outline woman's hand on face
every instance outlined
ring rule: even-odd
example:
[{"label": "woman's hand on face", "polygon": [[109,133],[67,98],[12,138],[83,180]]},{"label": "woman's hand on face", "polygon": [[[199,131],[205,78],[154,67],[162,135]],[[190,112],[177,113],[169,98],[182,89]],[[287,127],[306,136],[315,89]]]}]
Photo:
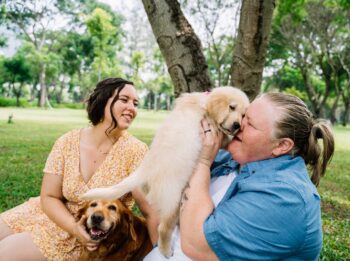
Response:
[{"label": "woman's hand on face", "polygon": [[75,223],[73,230],[73,234],[80,242],[83,246],[87,248],[87,250],[92,251],[96,250],[99,244],[99,242],[91,239],[90,235],[86,232],[85,225],[87,217],[84,214],[79,221]]},{"label": "woman's hand on face", "polygon": [[210,167],[216,156],[218,151],[221,146],[223,138],[223,133],[216,130],[212,128],[206,118],[204,118],[201,122],[200,135],[202,139],[202,148],[201,153],[198,161]]}]

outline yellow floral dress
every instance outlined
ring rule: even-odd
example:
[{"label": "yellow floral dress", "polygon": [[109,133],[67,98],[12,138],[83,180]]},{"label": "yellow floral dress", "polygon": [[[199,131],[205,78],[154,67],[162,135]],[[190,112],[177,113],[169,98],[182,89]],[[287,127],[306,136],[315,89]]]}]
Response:
[{"label": "yellow floral dress", "polygon": [[[110,186],[119,182],[130,174],[135,170],[147,151],[147,145],[137,139],[130,134],[125,132],[112,147],[105,159],[88,182],[84,181],[79,171],[80,153],[80,129],[76,129],[65,134],[56,141],[48,158],[44,170],[45,175],[58,175],[63,176],[62,192],[66,200],[65,205],[74,216],[83,202],[79,200],[79,196],[92,188],[103,187]],[[80,255],[82,248],[77,239],[72,237],[65,231],[60,228],[46,216],[41,209],[40,204],[40,197],[30,199],[26,202],[1,214],[0,217],[16,232],[22,232],[26,231],[30,232],[35,243],[48,260],[76,260]],[[123,200],[130,209],[134,202],[130,193]]]}]

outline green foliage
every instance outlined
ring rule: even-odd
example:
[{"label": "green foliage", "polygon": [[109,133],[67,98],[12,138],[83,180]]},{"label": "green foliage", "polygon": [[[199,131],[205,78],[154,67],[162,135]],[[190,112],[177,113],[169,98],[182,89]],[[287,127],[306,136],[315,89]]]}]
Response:
[{"label": "green foliage", "polygon": [[0,47],[4,47],[7,46],[7,40],[8,40],[6,36],[2,35],[0,37]]},{"label": "green foliage", "polygon": [[265,83],[263,87],[264,91],[267,91],[273,89],[281,91],[285,90],[285,89],[293,87],[301,91],[302,90],[304,89],[303,81],[302,76],[299,70],[294,68],[287,64],[284,64],[281,68],[281,69],[275,71],[274,74],[267,78],[266,77]]},{"label": "green foliage", "polygon": [[339,118],[336,114],[346,111],[346,107],[350,100],[348,93],[349,73],[349,51],[347,47],[349,40],[349,12],[338,0],[300,0],[294,1],[289,0],[285,1],[279,1],[273,22],[268,58],[266,63],[275,73],[267,79],[265,89],[278,86],[280,91],[293,87],[302,92],[307,93],[307,102],[315,115],[319,117],[329,117],[333,122]]},{"label": "green foliage", "polygon": [[278,25],[282,25],[280,24],[283,23],[283,20],[286,15],[291,15],[292,19],[296,24],[302,21],[305,16],[307,15],[305,9],[305,4],[306,0],[286,0],[282,1],[278,1],[277,8],[275,15],[275,18]]},{"label": "green foliage", "polygon": [[[72,85],[76,86],[70,95],[76,100],[81,101],[86,93],[101,79],[107,77],[121,75],[121,71],[116,53],[121,47],[122,30],[120,28],[122,18],[113,12],[109,6],[94,0],[82,1],[64,1],[56,0],[43,3],[37,5],[35,0],[21,1],[15,0],[13,1],[6,1],[1,5],[1,21],[23,41],[21,49],[26,51],[17,51],[25,54],[26,60],[30,67],[27,71],[32,76],[30,98],[39,97],[36,86],[45,87],[50,99],[54,99],[59,103],[62,99],[63,91]],[[54,29],[47,24],[57,19],[70,20],[70,24],[65,29]],[[4,89],[1,84],[4,80],[3,74],[0,70],[0,95]],[[45,81],[39,81],[39,78]]]},{"label": "green foliage", "polygon": [[97,8],[93,10],[91,15],[86,16],[86,24],[90,37],[91,35],[94,53],[94,57],[89,74],[82,76],[79,80],[79,84],[85,93],[89,92],[97,82],[105,78],[117,75],[119,76],[123,76],[118,59],[116,59],[116,53],[121,43],[120,39],[122,30],[121,31],[119,23],[115,24],[118,19],[115,19],[115,15],[113,16],[103,9]]},{"label": "green foliage", "polygon": [[306,93],[301,91],[293,86],[285,89],[285,93],[287,93],[298,97],[304,101],[304,103],[307,99],[307,95]]},{"label": "green foliage", "polygon": [[221,35],[215,44],[209,45],[209,47],[205,48],[204,52],[207,58],[209,72],[212,80],[213,80],[216,86],[225,86],[229,85],[229,81],[231,74],[231,70],[232,56],[234,48],[234,42],[232,36]]},{"label": "green foliage", "polygon": [[[150,79],[146,82],[141,85],[137,85],[137,87],[142,87],[147,90],[148,93],[144,100],[144,108],[153,109],[157,110],[160,109],[164,109],[169,110],[171,106],[171,102],[173,98],[173,86],[169,75],[167,72],[166,64],[159,48],[158,47],[153,50],[152,58],[152,62],[150,63],[152,71],[155,73],[154,77]],[[144,64],[141,65],[144,66]]]},{"label": "green foliage", "polygon": [[[17,102],[15,98],[10,98],[0,97],[0,107],[13,107],[17,106]],[[31,107],[30,103],[25,99],[19,99],[19,107]]]},{"label": "green foliage", "polygon": [[131,79],[135,86],[140,87],[142,86],[142,82],[141,78],[139,74],[140,70],[145,66],[145,55],[143,51],[134,51],[131,56],[131,66],[133,69],[133,73]]},{"label": "green foliage", "polygon": [[76,109],[83,109],[84,107],[84,103],[60,103],[60,104],[53,102],[51,102],[52,107],[57,109],[59,108]]},{"label": "green foliage", "polygon": [[30,72],[30,65],[21,52],[18,52],[15,56],[8,58],[4,59],[3,64],[3,68],[0,68],[6,71],[4,72],[5,78],[1,80],[5,82],[7,81],[13,83],[18,82],[22,83],[26,82],[30,82],[32,80],[32,76]]}]

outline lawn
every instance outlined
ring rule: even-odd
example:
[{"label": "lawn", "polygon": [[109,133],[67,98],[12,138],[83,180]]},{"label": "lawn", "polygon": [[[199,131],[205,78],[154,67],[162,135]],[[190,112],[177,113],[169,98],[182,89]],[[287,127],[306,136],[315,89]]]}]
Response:
[{"label": "lawn", "polygon": [[[49,110],[32,109],[0,108],[0,212],[19,204],[30,197],[39,195],[42,173],[46,158],[56,138],[71,129],[88,126],[88,121],[84,110],[61,109]],[[336,152],[326,175],[321,181],[319,189],[322,199],[322,210],[324,234],[324,244],[320,260],[350,260],[350,128],[338,127],[335,129],[336,145]],[[129,131],[149,145],[156,129],[167,114],[166,112],[151,112],[140,110],[138,117]],[[8,117],[13,113],[13,124],[7,124]]]}]

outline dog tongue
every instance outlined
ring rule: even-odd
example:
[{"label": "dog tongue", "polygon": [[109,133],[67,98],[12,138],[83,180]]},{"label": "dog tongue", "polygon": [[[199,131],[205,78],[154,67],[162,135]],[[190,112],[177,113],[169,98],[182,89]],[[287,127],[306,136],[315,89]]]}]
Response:
[{"label": "dog tongue", "polygon": [[91,230],[91,234],[97,236],[99,236],[104,234],[106,233],[102,230],[97,228],[92,228]]}]

